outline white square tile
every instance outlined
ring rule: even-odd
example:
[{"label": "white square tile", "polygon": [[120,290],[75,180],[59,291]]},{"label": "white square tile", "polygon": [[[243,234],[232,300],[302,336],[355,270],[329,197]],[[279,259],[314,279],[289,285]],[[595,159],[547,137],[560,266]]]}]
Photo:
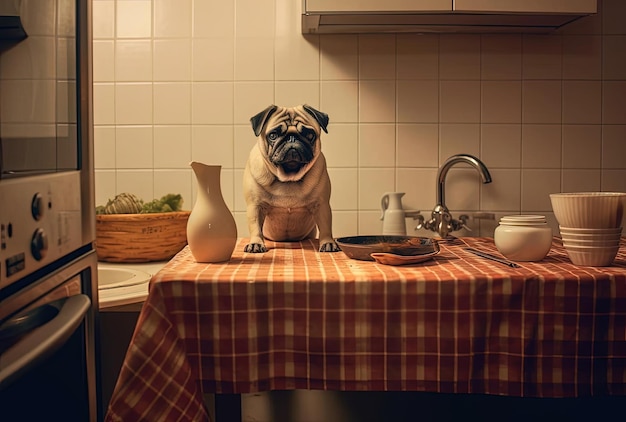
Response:
[{"label": "white square tile", "polygon": [[115,158],[115,151],[116,147],[115,140],[115,128],[111,126],[94,126],[94,165],[95,169],[114,169],[116,165]]},{"label": "white square tile", "polygon": [[[382,234],[382,222],[380,219],[380,211],[358,211],[358,235],[371,235]],[[350,235],[354,235],[352,232]]]},{"label": "white square tile", "polygon": [[602,33],[606,35],[626,35],[626,28],[624,24],[624,16],[626,16],[626,3],[622,0],[600,0],[600,4],[602,11],[601,15],[602,21]]},{"label": "white square tile", "polygon": [[112,39],[115,35],[115,1],[113,0],[92,1],[92,31],[94,40],[105,39]]},{"label": "white square tile", "polygon": [[322,133],[322,151],[325,156],[328,167],[350,167],[355,168],[358,166],[359,154],[359,136],[358,132],[359,126],[356,124],[347,124],[341,123],[333,124],[331,119],[328,130],[328,134]]},{"label": "white square tile", "polygon": [[358,83],[355,81],[322,81],[321,86],[321,97],[320,106],[330,117],[334,122],[345,123],[354,123],[358,122]]},{"label": "white square tile", "polygon": [[578,124],[600,124],[601,120],[602,86],[600,81],[563,81],[562,87],[563,91],[563,123]]},{"label": "white square tile", "polygon": [[358,221],[358,213],[355,211],[334,211],[333,209],[332,218],[333,234],[335,238],[347,236],[352,236],[356,234],[359,234],[358,229],[359,226]]},{"label": "white square tile", "polygon": [[319,47],[320,45],[320,69],[321,79],[325,81],[334,80],[356,80],[358,77],[358,36],[354,35],[325,35],[320,38]]},{"label": "white square tile", "polygon": [[111,83],[94,83],[93,90],[93,117],[94,125],[98,125],[115,124],[115,85]]},{"label": "white square tile", "polygon": [[481,83],[478,81],[440,81],[440,123],[476,123],[480,122]]},{"label": "white square tile", "polygon": [[328,171],[332,186],[332,190],[330,203],[333,210],[358,210],[358,195],[357,195],[359,184],[358,170],[354,168],[331,168]]},{"label": "white square tile", "polygon": [[596,80],[601,78],[602,66],[602,40],[600,36],[590,36],[592,35],[583,36],[573,35],[573,36],[563,36],[563,79],[585,79]]},{"label": "white square tile", "polygon": [[484,123],[521,123],[521,81],[482,81],[482,96],[481,121]]},{"label": "white square tile", "polygon": [[272,56],[274,59],[274,73],[273,77],[278,81],[294,81],[311,80],[318,81],[320,77],[319,43],[316,39],[310,40],[298,37],[283,37],[276,37],[274,41],[275,50]]},{"label": "white square tile", "polygon": [[93,82],[111,82],[115,81],[114,53],[115,47],[113,40],[105,40],[97,41],[97,40],[93,42]]},{"label": "white square tile", "polygon": [[194,81],[230,81],[234,80],[234,38],[230,37],[216,37],[205,39],[192,39],[192,77]]},{"label": "white square tile", "polygon": [[153,129],[154,169],[187,169],[191,160],[191,129],[189,125],[181,126],[168,125],[164,126],[160,125],[155,125]]},{"label": "white square tile", "polygon": [[359,167],[393,167],[395,164],[396,140],[396,127],[392,124],[360,124],[359,129],[358,154],[358,163]]},{"label": "white square tile", "polygon": [[522,119],[523,123],[539,124],[557,123],[561,123],[561,90],[561,81],[543,81],[525,80],[522,86]]},{"label": "white square tile", "polygon": [[562,131],[563,153],[562,167],[565,169],[579,169],[600,168],[602,163],[602,125],[563,125]]},{"label": "white square tile", "polygon": [[359,85],[359,122],[365,122],[380,123],[395,122],[396,118],[395,109],[396,100],[395,89],[395,81],[374,81],[376,80],[366,81],[362,80]]},{"label": "white square tile", "polygon": [[153,166],[153,132],[151,126],[118,126],[116,129],[115,139],[116,169],[151,169]]},{"label": "white square tile", "polygon": [[154,123],[167,125],[170,124],[187,124],[191,123],[191,84],[188,82],[184,83],[155,83],[153,87],[154,91]]},{"label": "white square tile", "polygon": [[192,210],[194,203],[192,199],[192,184],[188,170],[166,170],[158,169],[154,171],[154,199],[159,199],[165,195],[170,194],[181,194],[183,201],[182,206],[182,210]]},{"label": "white square tile", "polygon": [[398,115],[397,122],[412,123],[439,123],[439,83],[435,80],[397,80]]},{"label": "white square tile", "polygon": [[557,169],[522,169],[522,179],[521,183],[522,189],[522,210],[548,211],[552,211],[552,208],[549,196],[550,193],[555,193],[562,192],[561,183],[561,171]]},{"label": "white square tile", "polygon": [[396,191],[405,192],[403,199],[403,204],[405,209],[421,210],[422,214],[426,219],[430,219],[431,211],[436,204],[436,180],[437,168],[428,169],[410,168],[396,168]]},{"label": "white square tile", "polygon": [[394,79],[396,74],[395,61],[395,35],[384,34],[384,35],[365,35],[359,35],[359,77],[361,80],[376,79]]},{"label": "white square tile", "polygon": [[192,15],[192,0],[153,0],[154,16],[154,36],[157,38],[173,38],[190,37],[193,22]]},{"label": "white square tile", "polygon": [[154,42],[154,65],[153,69],[154,81],[163,81],[167,82],[178,81],[189,81],[191,78],[191,41],[188,39],[156,39]]},{"label": "white square tile", "polygon": [[318,109],[319,109],[320,97],[319,81],[275,81],[275,100],[276,104],[281,104],[285,106],[294,106],[303,104],[307,104]]},{"label": "white square tile", "polygon": [[152,83],[117,83],[115,86],[115,123],[119,125],[134,125],[151,124],[153,121],[153,98]]},{"label": "white square tile", "polygon": [[626,124],[626,114],[624,111],[624,98],[626,98],[626,81],[603,81],[602,108],[602,123],[607,124]]},{"label": "white square tile", "polygon": [[483,184],[481,194],[480,209],[492,211],[498,211],[519,210],[521,206],[521,173],[519,169],[491,169],[490,171],[492,182],[488,184]]},{"label": "white square tile", "polygon": [[116,2],[116,34],[117,38],[150,38],[152,35],[152,0],[127,0]]},{"label": "white square tile", "polygon": [[[193,37],[196,38],[227,38],[235,36],[235,9],[236,1],[222,2],[217,2],[202,0],[193,0],[193,6],[192,10],[193,20]],[[219,15],[219,19],[214,18]]]},{"label": "white square tile", "polygon": [[243,82],[235,82],[234,89],[234,122],[237,124],[243,124],[250,125],[250,118],[263,110],[272,104],[276,104],[275,91],[275,84],[273,81],[267,82]]},{"label": "white square tile", "polygon": [[233,82],[194,82],[191,87],[192,91],[192,106],[191,115],[193,124],[233,124],[234,103]]},{"label": "white square tile", "polygon": [[127,192],[132,193],[144,201],[150,201],[155,199],[154,190],[154,182],[153,171],[152,169],[140,170],[118,170],[116,173],[116,183],[117,193]]},{"label": "white square tile", "polygon": [[481,69],[480,35],[470,34],[443,34],[440,39],[439,70],[439,75],[442,80],[477,80],[481,78]]},{"label": "white square tile", "polygon": [[[234,130],[233,126],[227,125],[192,125],[191,160],[209,164],[220,165],[224,168],[234,168]],[[255,144],[251,141],[250,148]]]},{"label": "white square tile", "polygon": [[439,129],[437,124],[397,124],[397,142],[396,167],[414,167],[418,168],[431,167],[438,167],[439,135]]},{"label": "white square tile", "polygon": [[268,38],[262,39],[258,37],[251,37],[247,38],[237,37],[235,41],[235,80],[240,81],[273,81],[275,76],[274,47],[274,38]]},{"label": "white square tile", "polygon": [[115,43],[115,59],[113,63],[115,64],[115,80],[118,82],[144,82],[153,80],[153,54],[152,41],[148,40],[117,40]]},{"label": "white square tile", "polygon": [[520,124],[483,124],[481,127],[481,154],[482,160],[489,169],[496,168],[519,168],[521,164],[521,137],[522,129]]},{"label": "white square tile", "polygon": [[441,164],[449,157],[456,154],[465,153],[478,156],[480,149],[480,124],[440,124],[439,159]]},{"label": "white square tile", "polygon": [[486,80],[517,80],[521,78],[522,66],[522,46],[521,35],[517,34],[509,35],[483,35],[481,38],[481,79]]},{"label": "white square tile", "polygon": [[561,168],[561,153],[562,149],[561,134],[561,125],[522,125],[522,169],[539,168]]},{"label": "white square tile", "polygon": [[601,191],[601,171],[598,169],[580,169],[572,170],[564,169],[562,172],[562,188],[563,192],[580,192]]},{"label": "white square tile", "polygon": [[254,132],[250,124],[246,125],[236,125],[234,128],[234,133],[233,154],[234,168],[239,169],[244,169],[252,148],[258,148],[258,144],[257,137],[255,137]]},{"label": "white square tile", "polygon": [[235,30],[237,37],[262,38],[275,36],[276,19],[275,0],[236,0],[233,2],[235,5]]},{"label": "white square tile", "polygon": [[602,67],[603,75],[602,74],[603,79],[609,79],[622,80],[626,79],[626,35],[613,35],[611,36],[604,36],[603,39],[602,55],[603,59]]},{"label": "white square tile", "polygon": [[[626,170],[620,169],[610,169],[606,170],[603,170],[601,175],[602,181],[601,190],[605,191],[622,192],[626,192]],[[623,221],[626,221],[626,214],[625,216]]]},{"label": "white square tile", "polygon": [[361,168],[359,171],[359,198],[358,200],[359,210],[381,210],[381,198],[384,193],[395,190],[395,173],[393,168]]},{"label": "white square tile", "polygon": [[95,206],[105,206],[109,200],[114,198],[117,192],[116,185],[116,170],[96,170],[94,179],[95,191]]},{"label": "white square tile", "polygon": [[561,79],[562,75],[562,37],[557,35],[535,35],[525,34],[522,39],[522,49],[523,53],[522,62],[522,75],[523,79]]},{"label": "white square tile", "polygon": [[626,125],[604,125],[602,128],[602,165],[603,169],[623,169],[626,162],[626,134]]},{"label": "white square tile", "polygon": [[397,77],[399,80],[406,79],[426,79],[435,80],[439,78],[439,35],[411,34],[398,34],[396,44]]}]

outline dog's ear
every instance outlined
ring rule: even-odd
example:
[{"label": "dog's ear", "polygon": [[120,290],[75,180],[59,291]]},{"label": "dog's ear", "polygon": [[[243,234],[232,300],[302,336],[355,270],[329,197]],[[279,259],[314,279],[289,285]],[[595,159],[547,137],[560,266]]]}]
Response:
[{"label": "dog's ear", "polygon": [[329,122],[329,117],[327,114],[317,110],[314,108],[306,104],[305,104],[301,107],[307,112],[312,116],[313,116],[325,133],[328,133],[327,128],[327,126]]},{"label": "dog's ear", "polygon": [[271,105],[259,113],[252,117],[250,119],[255,135],[258,136],[260,135],[263,127],[269,118],[278,108],[276,105]]}]

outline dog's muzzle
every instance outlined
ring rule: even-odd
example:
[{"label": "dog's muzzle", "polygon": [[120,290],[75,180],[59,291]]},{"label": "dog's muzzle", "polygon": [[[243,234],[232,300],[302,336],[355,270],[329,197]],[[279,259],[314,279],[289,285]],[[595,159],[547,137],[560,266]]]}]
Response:
[{"label": "dog's muzzle", "polygon": [[271,155],[271,160],[274,165],[281,167],[286,174],[298,173],[303,167],[313,160],[314,155],[314,151],[311,145],[305,141],[294,135],[290,135],[276,144],[273,152]]}]

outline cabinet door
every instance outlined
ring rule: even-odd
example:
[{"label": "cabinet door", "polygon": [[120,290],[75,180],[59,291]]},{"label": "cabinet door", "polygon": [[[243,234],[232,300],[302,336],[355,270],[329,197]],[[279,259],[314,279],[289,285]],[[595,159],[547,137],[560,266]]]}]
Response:
[{"label": "cabinet door", "polygon": [[583,13],[597,13],[597,0],[454,0],[454,10],[460,12],[491,12],[534,13],[538,14],[545,13],[570,13],[574,14]]},{"label": "cabinet door", "polygon": [[451,11],[453,0],[305,0],[305,4],[306,12],[312,13],[333,12],[341,13],[342,12],[383,12],[391,10],[401,12],[421,12],[444,11]]}]

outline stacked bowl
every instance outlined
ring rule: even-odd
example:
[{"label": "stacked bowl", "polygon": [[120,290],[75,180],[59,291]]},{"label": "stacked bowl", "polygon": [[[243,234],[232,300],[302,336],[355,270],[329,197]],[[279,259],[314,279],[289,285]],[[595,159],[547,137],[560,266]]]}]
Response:
[{"label": "stacked bowl", "polygon": [[573,264],[587,266],[608,266],[612,264],[619,250],[622,228],[622,221],[623,213],[626,202],[626,193],[616,192],[579,192],[577,193],[560,193],[550,194],[553,211],[558,222],[564,248]]}]

